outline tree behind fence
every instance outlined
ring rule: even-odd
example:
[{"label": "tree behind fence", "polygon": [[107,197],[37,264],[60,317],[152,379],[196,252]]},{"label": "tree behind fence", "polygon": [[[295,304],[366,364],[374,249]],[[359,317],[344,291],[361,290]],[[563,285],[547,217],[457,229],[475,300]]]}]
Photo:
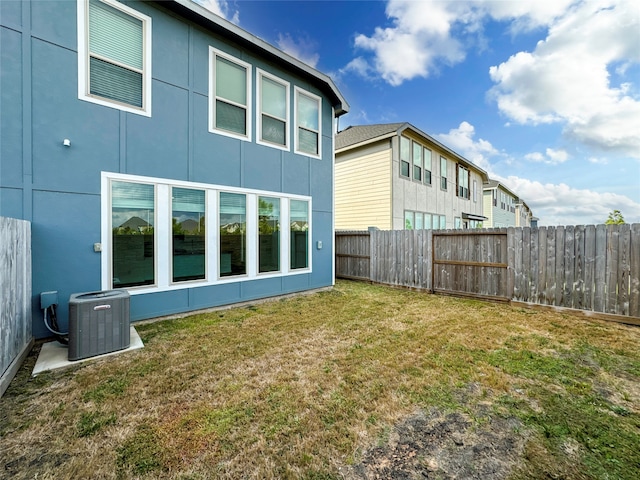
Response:
[{"label": "tree behind fence", "polygon": [[640,224],[571,226],[441,231],[421,230],[355,232],[336,232],[336,276],[449,293],[503,299],[635,317],[640,317]]}]

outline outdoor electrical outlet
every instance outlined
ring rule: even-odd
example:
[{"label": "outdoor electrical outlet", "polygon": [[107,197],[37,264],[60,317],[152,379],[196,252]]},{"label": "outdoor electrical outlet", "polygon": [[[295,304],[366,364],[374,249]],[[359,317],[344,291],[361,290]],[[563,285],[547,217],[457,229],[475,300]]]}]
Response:
[{"label": "outdoor electrical outlet", "polygon": [[322,241],[317,241],[317,248],[318,250],[322,249],[323,245],[322,246]]}]

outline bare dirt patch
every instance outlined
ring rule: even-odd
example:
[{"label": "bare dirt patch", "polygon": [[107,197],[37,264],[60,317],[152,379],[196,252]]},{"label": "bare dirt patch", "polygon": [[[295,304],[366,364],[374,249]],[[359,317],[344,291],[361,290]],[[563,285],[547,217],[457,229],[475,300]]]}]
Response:
[{"label": "bare dirt patch", "polygon": [[459,413],[444,413],[435,409],[428,412],[419,410],[396,425],[383,445],[370,449],[363,454],[361,462],[345,470],[345,478],[349,480],[370,479],[394,479],[401,480],[424,479],[499,479],[506,478],[518,462],[524,449],[525,439],[522,435],[516,432],[521,426],[520,422],[513,418],[490,418],[484,422],[478,423],[467,415]]}]

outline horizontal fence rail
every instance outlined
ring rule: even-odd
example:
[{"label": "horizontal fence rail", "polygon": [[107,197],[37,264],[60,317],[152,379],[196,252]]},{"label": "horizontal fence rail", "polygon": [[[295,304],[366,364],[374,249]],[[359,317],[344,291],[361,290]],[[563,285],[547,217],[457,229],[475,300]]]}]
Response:
[{"label": "horizontal fence rail", "polygon": [[601,225],[463,230],[420,230],[336,232],[336,276],[444,293],[521,302],[631,317],[640,317],[640,224]]}]

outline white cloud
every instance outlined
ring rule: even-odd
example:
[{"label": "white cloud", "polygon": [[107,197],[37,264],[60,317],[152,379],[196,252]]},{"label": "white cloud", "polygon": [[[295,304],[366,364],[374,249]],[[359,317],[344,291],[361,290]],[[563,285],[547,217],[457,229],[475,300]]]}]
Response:
[{"label": "white cloud", "polygon": [[640,61],[640,4],[632,0],[602,0],[580,2],[571,7],[565,14],[552,22],[545,40],[539,42],[533,52],[519,52],[500,65],[490,67],[490,77],[496,84],[491,93],[501,111],[512,120],[522,124],[562,123],[567,136],[580,142],[600,149],[640,158],[640,101],[632,96],[630,82],[623,82],[616,86],[611,84],[609,68],[614,68],[620,76],[625,74],[627,67],[620,66]]},{"label": "white cloud", "polygon": [[387,3],[386,15],[392,22],[393,26],[386,28],[377,27],[372,36],[356,35],[354,46],[373,53],[373,67],[384,80],[395,86],[416,77],[428,77],[439,63],[454,64],[463,60],[465,55],[460,42],[451,36],[450,29],[455,19],[455,13],[447,3],[392,0]]},{"label": "white cloud", "polygon": [[436,135],[437,139],[442,141],[444,144],[476,165],[489,173],[491,169],[490,158],[501,154],[487,141],[482,139],[474,140],[475,132],[475,127],[464,120],[458,128],[449,130],[447,134],[440,134]]},{"label": "white cloud", "polygon": [[373,54],[372,66],[385,81],[394,86],[417,77],[426,78],[444,65],[453,65],[464,60],[466,53],[463,45],[466,38],[474,38],[478,45],[484,46],[483,21],[489,18],[500,21],[510,22],[510,30],[514,33],[530,30],[547,25],[563,13],[573,0],[542,1],[536,0],[503,1],[481,0],[464,0],[444,2],[439,0],[416,1],[412,0],[388,0],[386,14],[392,26],[376,27],[372,35],[358,34],[355,39],[355,46]]},{"label": "white cloud", "polygon": [[601,193],[589,190],[572,188],[564,183],[556,184],[545,184],[513,176],[504,178],[496,177],[524,200],[531,209],[534,216],[539,217],[541,225],[574,225],[601,224],[605,222],[610,212],[616,209],[621,211],[627,223],[635,223],[640,222],[640,205],[627,197],[622,195],[610,193]]},{"label": "white cloud", "polygon": [[551,165],[557,165],[566,162],[569,158],[569,154],[565,150],[561,149],[555,150],[557,149],[547,148],[544,154],[537,152],[533,152],[525,155],[525,159],[535,162],[545,163]]},{"label": "white cloud", "polygon": [[202,6],[210,11],[215,14],[230,21],[235,24],[239,24],[239,11],[231,8],[227,0],[191,0],[194,2]]},{"label": "white cloud", "polygon": [[309,65],[315,68],[319,60],[319,55],[316,50],[318,46],[316,42],[307,37],[301,37],[294,39],[290,34],[286,33],[287,34],[279,34],[278,39],[276,43],[279,48],[288,54]]}]

